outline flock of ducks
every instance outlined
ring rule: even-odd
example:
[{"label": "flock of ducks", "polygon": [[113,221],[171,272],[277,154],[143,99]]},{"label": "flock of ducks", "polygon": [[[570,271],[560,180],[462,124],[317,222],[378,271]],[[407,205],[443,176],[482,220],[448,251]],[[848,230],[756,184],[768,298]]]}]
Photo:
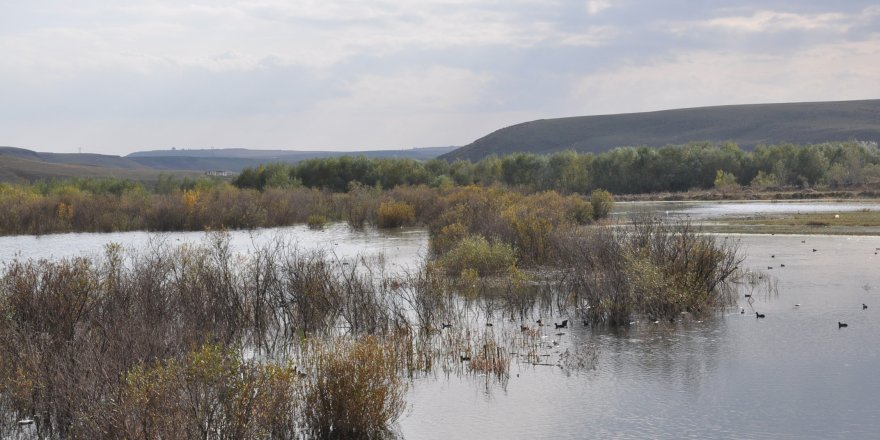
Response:
[{"label": "flock of ducks", "polygon": [[[843,322],[838,321],[838,329],[848,327],[848,324]],[[766,315],[756,311],[755,314],[757,319],[766,317]],[[746,294],[744,295],[749,301],[751,303],[752,294]],[[862,310],[867,310],[868,306],[864,303],[862,303]],[[811,249],[813,253],[818,252],[818,249],[812,247]],[[875,248],[874,254],[877,255],[880,248]],[[745,310],[742,306],[741,309],[740,314],[745,314]],[[767,266],[767,270],[772,270],[774,266]],[[785,264],[781,264],[778,266],[782,268],[786,267]],[[771,254],[770,258],[775,259],[775,254]],[[802,305],[799,303],[794,306],[799,307]],[[806,243],[806,241],[802,239],[801,243]]]}]

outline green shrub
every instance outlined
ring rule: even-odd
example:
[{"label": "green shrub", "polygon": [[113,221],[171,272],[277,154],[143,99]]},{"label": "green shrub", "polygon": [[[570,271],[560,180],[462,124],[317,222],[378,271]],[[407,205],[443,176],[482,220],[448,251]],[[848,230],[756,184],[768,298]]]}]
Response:
[{"label": "green shrub", "polygon": [[441,257],[439,263],[449,273],[457,275],[468,269],[475,270],[481,275],[490,275],[499,273],[514,265],[516,261],[516,254],[514,249],[511,245],[497,242],[492,243],[480,236],[468,236],[460,241],[447,253]]},{"label": "green shrub", "polygon": [[608,191],[602,190],[594,190],[591,195],[590,200],[592,207],[594,219],[599,220],[608,217],[613,207],[613,196]]},{"label": "green shrub", "polygon": [[569,203],[568,211],[570,219],[574,222],[581,225],[592,223],[594,214],[593,213],[593,208],[591,203],[578,196],[572,196],[568,197],[568,205]]}]

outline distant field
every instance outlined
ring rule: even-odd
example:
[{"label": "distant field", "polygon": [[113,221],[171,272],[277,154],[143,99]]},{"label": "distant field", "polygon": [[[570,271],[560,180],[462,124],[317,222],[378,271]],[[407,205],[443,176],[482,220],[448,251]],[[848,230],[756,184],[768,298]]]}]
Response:
[{"label": "distant field", "polygon": [[670,110],[652,112],[563,118],[531,121],[498,130],[463,147],[440,157],[451,160],[458,159],[479,160],[491,154],[501,155],[516,152],[549,153],[570,149],[581,152],[600,153],[619,146],[643,146],[656,147],[674,144],[684,144],[692,141],[735,142],[745,149],[753,149],[756,145],[786,142],[804,144],[849,140],[880,141],[880,100],[872,100],[804,103],[737,105]]}]

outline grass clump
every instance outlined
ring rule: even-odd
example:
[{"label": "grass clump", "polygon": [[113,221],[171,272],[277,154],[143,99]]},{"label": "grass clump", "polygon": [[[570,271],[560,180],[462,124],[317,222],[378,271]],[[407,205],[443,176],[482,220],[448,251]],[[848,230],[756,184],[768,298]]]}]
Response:
[{"label": "grass clump", "polygon": [[448,252],[440,258],[439,262],[442,267],[446,269],[447,273],[459,275],[468,270],[476,271],[480,276],[492,275],[500,273],[515,265],[516,261],[516,253],[511,245],[499,242],[490,242],[481,236],[471,235],[461,240]]}]

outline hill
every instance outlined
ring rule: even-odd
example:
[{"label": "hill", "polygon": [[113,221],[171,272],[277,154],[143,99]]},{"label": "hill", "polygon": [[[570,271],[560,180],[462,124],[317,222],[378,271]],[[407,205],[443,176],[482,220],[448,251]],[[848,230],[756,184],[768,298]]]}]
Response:
[{"label": "hill", "polygon": [[160,174],[172,174],[180,177],[187,176],[197,176],[203,174],[199,172],[191,172],[171,171],[161,172],[157,170],[145,168],[114,168],[101,166],[55,163],[30,159],[19,156],[6,155],[0,154],[0,182],[26,183],[41,180],[75,178],[101,178],[114,177],[149,183],[158,181]]},{"label": "hill", "polygon": [[463,147],[440,157],[448,160],[465,159],[476,161],[492,154],[502,155],[517,152],[528,152],[544,154],[570,149],[582,152],[600,153],[619,146],[648,146],[655,147],[699,141],[734,141],[745,149],[751,149],[760,144],[787,142],[802,144],[844,140],[880,141],[880,100],[847,101],[718,106],[611,115],[572,117],[531,121],[498,130]]},{"label": "hill", "polygon": [[169,174],[197,176],[204,172],[217,170],[237,172],[246,167],[255,167],[261,164],[275,162],[286,162],[293,163],[308,159],[348,155],[361,155],[369,157],[398,157],[425,160],[434,158],[441,154],[451,151],[456,147],[417,148],[406,150],[381,150],[346,152],[229,149],[216,149],[194,150],[187,149],[146,151],[133,153],[125,157],[98,154],[46,153],[12,147],[0,147],[0,182],[20,182],[44,179],[79,177],[118,177],[141,181],[156,181],[160,174]]},{"label": "hill", "polygon": [[125,158],[139,164],[153,168],[160,169],[213,170],[240,171],[244,168],[257,166],[264,163],[277,162],[295,163],[303,160],[342,156],[363,156],[373,158],[386,158],[391,157],[408,158],[418,160],[426,160],[435,158],[440,155],[453,150],[457,147],[431,147],[403,150],[382,150],[342,152],[338,151],[302,151],[280,150],[253,150],[241,148],[227,149],[184,149],[143,151],[130,154]]}]

